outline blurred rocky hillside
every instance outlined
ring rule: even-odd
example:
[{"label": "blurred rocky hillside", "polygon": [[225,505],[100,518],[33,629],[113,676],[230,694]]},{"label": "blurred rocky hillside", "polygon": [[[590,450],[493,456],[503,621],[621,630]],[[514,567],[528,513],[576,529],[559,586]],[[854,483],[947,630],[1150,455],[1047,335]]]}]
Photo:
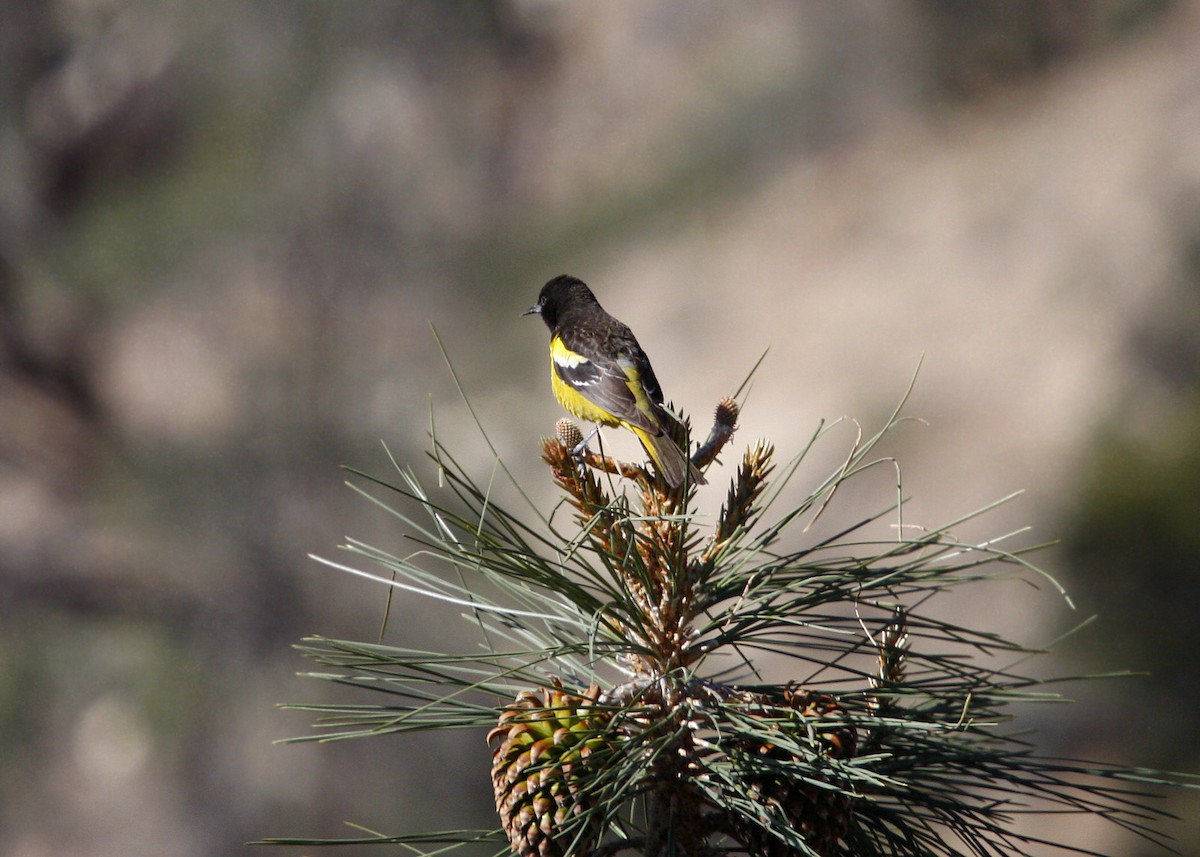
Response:
[{"label": "blurred rocky hillside", "polygon": [[[0,853],[16,857],[244,855],[246,841],[269,835],[351,836],[346,820],[383,831],[494,826],[483,737],[280,747],[271,742],[307,731],[306,717],[274,707],[336,692],[295,675],[307,666],[289,647],[307,633],[372,640],[383,620],[385,592],[312,563],[349,535],[386,548],[402,544],[394,522],[343,486],[343,464],[387,475],[390,453],[436,483],[424,456],[429,428],[486,482],[494,460],[458,393],[435,332],[499,455],[538,500],[556,499],[537,461],[537,440],[561,414],[546,388],[545,328],[519,315],[551,275],[576,273],[639,335],[670,398],[701,422],[769,347],[743,415],[741,441],[768,435],[785,455],[799,450],[823,418],[879,425],[924,360],[898,441],[910,524],[937,525],[1021,488],[1026,495],[989,518],[980,538],[1033,523],[1032,541],[1069,537],[1044,563],[1067,582],[1079,607],[1016,587],[946,602],[949,609],[1040,644],[1097,611],[1102,621],[1069,645],[1055,670],[1139,668],[1158,677],[1111,683],[1045,718],[1043,740],[1059,752],[1195,770],[1198,569],[1200,320],[1200,2],[1184,0],[904,0],[900,2],[547,0],[0,0],[0,516]],[[396,599],[387,637],[425,644],[454,634],[420,605]],[[1137,842],[1085,824],[1077,843],[1104,853],[1141,856]],[[876,483],[845,499],[848,515],[891,502],[896,479],[881,469]],[[1180,853],[1200,853],[1200,802],[1178,800]],[[814,458],[831,465],[854,438],[850,423]],[[728,466],[706,491],[718,504]]]}]

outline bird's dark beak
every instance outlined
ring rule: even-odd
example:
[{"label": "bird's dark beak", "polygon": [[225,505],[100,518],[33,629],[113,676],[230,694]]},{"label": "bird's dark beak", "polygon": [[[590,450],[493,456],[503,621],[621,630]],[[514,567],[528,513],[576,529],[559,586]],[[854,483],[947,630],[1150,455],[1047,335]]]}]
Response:
[{"label": "bird's dark beak", "polygon": [[520,314],[523,316],[531,314],[541,314],[542,310],[542,304],[536,304],[529,308]]}]

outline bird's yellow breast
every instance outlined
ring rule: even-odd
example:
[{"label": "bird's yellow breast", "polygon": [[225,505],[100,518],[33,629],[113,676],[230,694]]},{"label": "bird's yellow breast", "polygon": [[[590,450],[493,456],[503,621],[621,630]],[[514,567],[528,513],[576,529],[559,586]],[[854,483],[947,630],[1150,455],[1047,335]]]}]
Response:
[{"label": "bird's yellow breast", "polygon": [[587,362],[587,358],[568,349],[558,337],[553,337],[550,344],[550,362],[552,389],[557,400],[572,415],[585,420],[611,426],[618,425],[620,421],[610,413],[596,406],[581,393],[564,381],[555,369],[555,364],[576,365],[583,362]]}]

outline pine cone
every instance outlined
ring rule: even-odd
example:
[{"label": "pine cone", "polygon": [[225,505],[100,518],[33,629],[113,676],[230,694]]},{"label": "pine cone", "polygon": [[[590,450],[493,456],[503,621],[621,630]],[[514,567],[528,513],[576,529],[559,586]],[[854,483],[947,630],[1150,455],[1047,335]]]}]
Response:
[{"label": "pine cone", "polygon": [[[838,843],[847,830],[853,809],[850,796],[815,785],[810,780],[817,779],[834,784],[833,777],[828,773],[814,772],[812,756],[801,757],[769,740],[738,748],[749,770],[745,780],[751,798],[763,807],[758,819],[764,823],[772,816],[801,834],[810,848],[824,857],[837,853]],[[832,695],[788,688],[781,699],[766,699],[763,706],[749,710],[752,715],[771,719],[789,743],[808,743],[816,755],[833,759],[852,758],[856,749],[856,731],[849,722],[837,722],[845,710]],[[794,853],[785,843],[759,824],[743,818],[731,824],[735,835],[751,855],[758,857],[787,857]],[[803,764],[804,778],[792,776],[779,763]],[[757,760],[770,760],[764,765]]]},{"label": "pine cone", "polygon": [[556,682],[554,687],[519,693],[515,702],[502,712],[498,724],[486,738],[493,749],[492,777],[498,813],[514,851],[522,857],[563,857],[568,847],[575,843],[574,854],[584,854],[594,845],[601,832],[597,819],[584,817],[593,804],[587,789],[589,773],[598,769],[598,762],[610,743],[604,730],[612,714],[594,707],[601,692],[593,685],[582,698],[568,693]]}]

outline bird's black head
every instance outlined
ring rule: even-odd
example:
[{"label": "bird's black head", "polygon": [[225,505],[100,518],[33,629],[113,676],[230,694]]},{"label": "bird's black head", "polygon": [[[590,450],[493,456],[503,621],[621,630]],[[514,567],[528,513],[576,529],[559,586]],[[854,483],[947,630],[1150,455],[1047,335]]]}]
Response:
[{"label": "bird's black head", "polygon": [[522,314],[540,314],[547,326],[553,331],[563,311],[568,305],[591,304],[597,303],[593,294],[584,282],[575,277],[563,274],[556,277],[547,282],[539,294],[538,302]]}]

